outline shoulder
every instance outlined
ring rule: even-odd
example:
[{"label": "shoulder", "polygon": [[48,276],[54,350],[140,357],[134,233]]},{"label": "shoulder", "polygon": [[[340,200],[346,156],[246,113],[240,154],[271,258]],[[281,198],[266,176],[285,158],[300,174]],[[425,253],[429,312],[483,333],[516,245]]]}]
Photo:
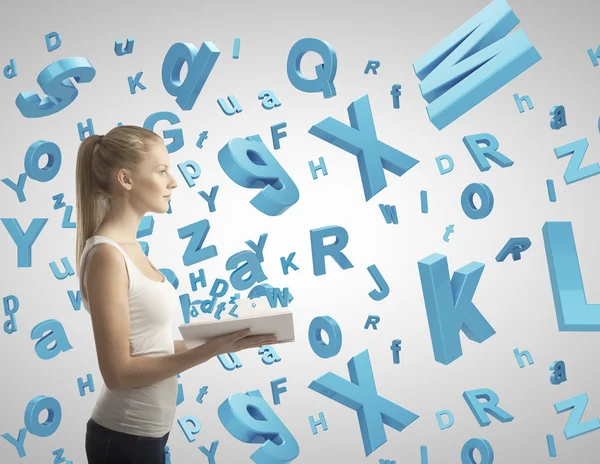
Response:
[{"label": "shoulder", "polygon": [[105,283],[117,281],[123,279],[127,280],[128,273],[124,257],[120,250],[110,244],[104,243],[98,243],[90,250],[86,259],[86,270],[85,274],[87,283],[86,288],[97,283],[101,285]]},{"label": "shoulder", "polygon": [[97,243],[89,251],[86,259],[88,266],[93,260],[94,267],[103,266],[114,266],[124,261],[122,254],[115,246],[107,243]]}]

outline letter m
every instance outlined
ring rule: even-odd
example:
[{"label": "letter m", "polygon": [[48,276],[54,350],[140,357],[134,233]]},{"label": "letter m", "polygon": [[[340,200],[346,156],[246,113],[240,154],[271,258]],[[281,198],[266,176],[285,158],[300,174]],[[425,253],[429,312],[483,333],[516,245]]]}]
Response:
[{"label": "letter m", "polygon": [[522,28],[509,35],[506,35],[520,22],[505,0],[495,0],[412,64],[415,72],[421,82],[419,86],[423,97],[429,104],[427,110],[430,121],[440,130],[458,118],[541,59],[540,55],[530,42]]}]

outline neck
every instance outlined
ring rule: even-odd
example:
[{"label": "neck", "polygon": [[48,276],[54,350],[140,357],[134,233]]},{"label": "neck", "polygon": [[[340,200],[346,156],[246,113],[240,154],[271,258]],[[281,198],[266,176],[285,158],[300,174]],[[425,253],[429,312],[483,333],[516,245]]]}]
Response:
[{"label": "neck", "polygon": [[136,210],[129,204],[117,201],[112,201],[109,209],[101,223],[97,229],[96,234],[101,235],[106,235],[118,242],[123,243],[137,243],[137,233],[141,221],[145,213]]}]

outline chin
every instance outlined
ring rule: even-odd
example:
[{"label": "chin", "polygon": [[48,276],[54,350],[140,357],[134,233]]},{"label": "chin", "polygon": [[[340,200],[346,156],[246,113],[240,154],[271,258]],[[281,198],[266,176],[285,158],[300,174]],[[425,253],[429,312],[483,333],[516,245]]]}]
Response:
[{"label": "chin", "polygon": [[163,214],[167,212],[168,212],[170,206],[168,201],[167,204],[161,204],[160,206],[158,205],[153,208],[151,212],[157,214]]}]

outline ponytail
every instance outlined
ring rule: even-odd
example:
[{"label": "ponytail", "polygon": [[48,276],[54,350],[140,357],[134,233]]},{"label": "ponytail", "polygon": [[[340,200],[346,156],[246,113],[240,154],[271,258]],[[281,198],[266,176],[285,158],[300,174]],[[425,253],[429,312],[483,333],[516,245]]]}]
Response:
[{"label": "ponytail", "polygon": [[77,211],[76,230],[76,263],[77,275],[80,271],[80,262],[82,253],[86,242],[95,232],[99,224],[98,219],[100,208],[100,199],[97,191],[96,180],[93,174],[92,158],[97,148],[101,136],[97,135],[86,137],[78,149],[76,165],[76,207]]}]

